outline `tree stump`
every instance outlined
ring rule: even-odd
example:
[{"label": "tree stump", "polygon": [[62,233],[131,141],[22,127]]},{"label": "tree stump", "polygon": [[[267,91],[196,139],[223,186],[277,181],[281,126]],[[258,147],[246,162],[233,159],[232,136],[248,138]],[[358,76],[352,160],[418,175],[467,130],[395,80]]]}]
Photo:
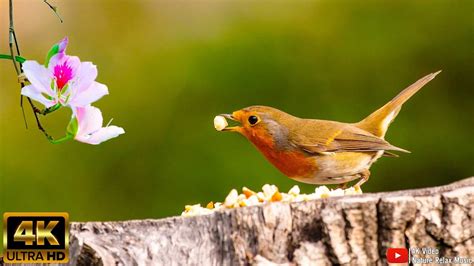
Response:
[{"label": "tree stump", "polygon": [[474,258],[474,177],[445,186],[383,193],[371,193],[355,196],[337,197],[303,202],[287,203],[276,202],[263,205],[219,211],[209,215],[190,217],[174,217],[156,220],[138,220],[118,222],[85,222],[71,224],[70,264],[91,265],[327,265],[335,264],[348,265],[386,265],[386,251],[388,247],[427,248],[439,249],[439,254],[434,256]]}]

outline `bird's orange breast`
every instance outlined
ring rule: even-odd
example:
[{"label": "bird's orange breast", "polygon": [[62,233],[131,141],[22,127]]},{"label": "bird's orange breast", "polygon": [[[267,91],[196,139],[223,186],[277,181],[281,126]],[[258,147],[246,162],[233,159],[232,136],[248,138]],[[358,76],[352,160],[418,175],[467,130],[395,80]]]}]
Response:
[{"label": "bird's orange breast", "polygon": [[307,157],[303,154],[299,152],[287,151],[280,152],[276,152],[272,150],[265,151],[261,149],[261,151],[269,161],[279,169],[283,173],[289,177],[305,177],[312,176],[317,170],[317,166],[315,160]]},{"label": "bird's orange breast", "polygon": [[264,138],[253,135],[254,136],[247,136],[247,137],[269,161],[283,173],[289,177],[309,177],[313,175],[318,169],[316,162],[313,158],[309,157],[305,154],[300,151],[288,150],[280,150],[276,148],[272,138]]}]

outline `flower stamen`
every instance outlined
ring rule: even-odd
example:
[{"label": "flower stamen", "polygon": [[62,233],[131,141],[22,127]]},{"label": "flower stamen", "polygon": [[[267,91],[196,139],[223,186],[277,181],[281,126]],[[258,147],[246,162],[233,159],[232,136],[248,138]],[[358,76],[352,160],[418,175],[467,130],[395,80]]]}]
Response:
[{"label": "flower stamen", "polygon": [[54,71],[53,73],[56,80],[56,84],[59,91],[61,91],[66,84],[73,78],[73,73],[72,69],[68,64],[67,66],[67,61],[62,64],[57,64],[59,65],[54,66]]}]

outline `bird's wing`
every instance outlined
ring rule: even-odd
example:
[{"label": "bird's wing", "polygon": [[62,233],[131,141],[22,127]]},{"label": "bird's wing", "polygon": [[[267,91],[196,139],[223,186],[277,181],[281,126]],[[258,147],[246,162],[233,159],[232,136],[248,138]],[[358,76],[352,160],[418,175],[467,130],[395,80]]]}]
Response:
[{"label": "bird's wing", "polygon": [[405,150],[392,145],[386,141],[371,134],[365,131],[348,124],[338,123],[329,124],[325,122],[320,129],[324,134],[324,135],[312,132],[309,131],[314,130],[318,130],[317,124],[311,125],[310,127],[306,126],[291,132],[293,145],[302,149],[310,153],[317,153],[322,154],[334,152],[346,152],[391,150],[396,151],[409,152]]}]

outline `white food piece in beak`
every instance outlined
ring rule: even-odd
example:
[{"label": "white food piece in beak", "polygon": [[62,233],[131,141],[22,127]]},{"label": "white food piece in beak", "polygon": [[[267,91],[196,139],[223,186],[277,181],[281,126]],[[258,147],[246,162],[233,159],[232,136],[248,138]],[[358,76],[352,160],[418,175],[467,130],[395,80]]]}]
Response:
[{"label": "white food piece in beak", "polygon": [[227,127],[228,125],[226,118],[222,116],[216,116],[214,119],[214,126],[217,131],[221,131]]}]

